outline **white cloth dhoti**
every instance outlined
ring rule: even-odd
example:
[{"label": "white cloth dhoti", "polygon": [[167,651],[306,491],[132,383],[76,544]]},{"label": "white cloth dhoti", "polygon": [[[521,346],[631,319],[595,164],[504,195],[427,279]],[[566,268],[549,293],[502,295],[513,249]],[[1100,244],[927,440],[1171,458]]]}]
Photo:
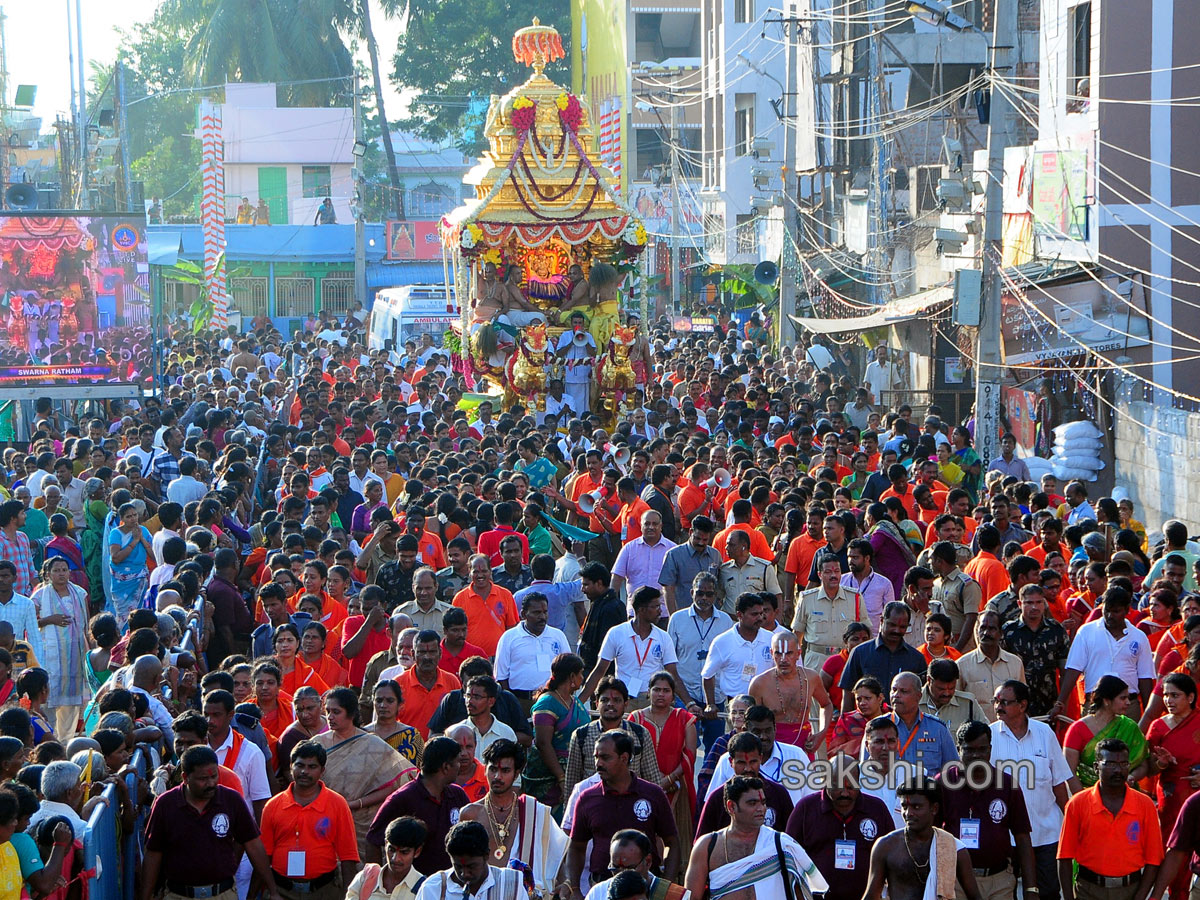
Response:
[{"label": "white cloth dhoti", "polygon": [[[777,900],[785,895],[783,877],[806,882],[812,894],[827,892],[829,885],[799,843],[786,834],[763,826],[759,832],[754,852],[748,856],[731,863],[727,863],[709,872],[710,900],[717,900],[753,886],[755,897],[761,900]],[[781,873],[777,837],[781,846],[788,874]]]},{"label": "white cloth dhoti", "polygon": [[522,327],[534,324],[546,322],[546,317],[541,311],[525,311],[515,310],[498,316],[496,321],[500,324],[507,325],[511,327]]},{"label": "white cloth dhoti", "polygon": [[564,391],[571,399],[571,405],[573,410],[580,414],[590,411],[590,381],[585,382],[566,382],[564,385]]}]

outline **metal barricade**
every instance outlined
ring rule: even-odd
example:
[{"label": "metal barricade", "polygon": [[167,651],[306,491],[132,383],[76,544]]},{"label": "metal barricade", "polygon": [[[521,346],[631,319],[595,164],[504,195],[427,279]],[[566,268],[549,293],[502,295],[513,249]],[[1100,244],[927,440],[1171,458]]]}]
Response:
[{"label": "metal barricade", "polygon": [[102,794],[107,802],[93,810],[88,820],[83,839],[84,866],[95,873],[89,881],[89,900],[125,900],[132,895],[132,889],[127,896],[122,891],[123,874],[118,843],[117,811],[119,807],[118,793],[114,786],[108,784]]}]

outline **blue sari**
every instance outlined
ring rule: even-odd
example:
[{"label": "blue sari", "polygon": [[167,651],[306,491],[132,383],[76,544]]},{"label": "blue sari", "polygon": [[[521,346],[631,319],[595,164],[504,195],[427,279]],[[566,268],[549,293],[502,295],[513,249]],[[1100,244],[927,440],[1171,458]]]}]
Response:
[{"label": "blue sari", "polygon": [[[149,586],[149,575],[146,548],[140,544],[120,563],[113,561],[112,549],[122,549],[138,537],[137,533],[126,535],[116,527],[112,527],[107,535],[108,559],[111,577],[110,608],[118,620],[119,626],[123,631],[131,611],[140,607]],[[139,525],[142,534],[148,543],[152,538],[147,529]]]},{"label": "blue sari", "polygon": [[532,489],[539,490],[548,485],[557,474],[557,467],[547,457],[540,457],[531,463],[523,464],[517,471],[525,475]]},{"label": "blue sari", "polygon": [[[576,697],[571,698],[570,709],[551,691],[544,691],[532,706],[532,719],[535,729],[539,725],[553,725],[552,745],[561,767],[565,768],[571,737],[576,730],[590,722],[590,715]],[[561,795],[557,781],[536,749],[530,753],[526,769],[522,776],[525,793],[553,807],[558,806],[567,799]]]}]

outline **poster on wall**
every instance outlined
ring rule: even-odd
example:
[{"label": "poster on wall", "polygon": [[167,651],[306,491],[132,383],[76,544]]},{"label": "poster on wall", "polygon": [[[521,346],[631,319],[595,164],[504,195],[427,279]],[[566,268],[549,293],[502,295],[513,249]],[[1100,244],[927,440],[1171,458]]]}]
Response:
[{"label": "poster on wall", "polygon": [[30,215],[0,213],[0,386],[16,387],[41,384],[63,385],[129,381],[138,360],[150,355],[150,293],[144,216],[136,214],[103,214],[81,215],[61,213]]},{"label": "poster on wall", "polygon": [[387,248],[386,258],[390,260],[403,261],[441,259],[442,244],[438,232],[438,222],[434,220],[405,221],[393,220],[387,222],[386,230]]},{"label": "poster on wall", "polygon": [[1020,447],[1030,449],[1034,447],[1036,431],[1037,393],[1012,387],[1004,387],[1002,393],[1010,429],[1016,438]]}]

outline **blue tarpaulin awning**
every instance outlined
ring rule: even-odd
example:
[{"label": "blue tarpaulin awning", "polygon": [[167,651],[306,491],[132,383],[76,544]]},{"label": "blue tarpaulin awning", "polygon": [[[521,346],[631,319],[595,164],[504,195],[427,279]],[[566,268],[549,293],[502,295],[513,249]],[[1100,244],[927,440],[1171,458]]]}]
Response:
[{"label": "blue tarpaulin awning", "polygon": [[445,276],[442,263],[429,261],[391,263],[369,262],[366,269],[366,280],[368,289],[378,289],[416,284],[435,284],[440,285],[445,283]]}]

